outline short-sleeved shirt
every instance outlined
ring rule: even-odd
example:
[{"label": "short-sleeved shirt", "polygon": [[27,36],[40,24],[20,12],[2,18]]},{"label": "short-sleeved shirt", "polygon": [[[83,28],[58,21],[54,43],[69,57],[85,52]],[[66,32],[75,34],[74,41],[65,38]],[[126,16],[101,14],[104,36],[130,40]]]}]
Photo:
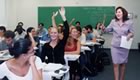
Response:
[{"label": "short-sleeved shirt", "polygon": [[[6,62],[3,62],[0,66],[0,79],[2,79],[5,75],[8,79],[9,80],[34,80],[32,79],[33,75],[32,77],[32,71],[31,67],[29,68],[28,73],[24,76],[22,77],[15,74],[9,70],[6,64]],[[43,69],[42,68],[42,63],[40,58],[38,57],[36,57],[35,63],[37,70]]]},{"label": "short-sleeved shirt", "polygon": [[86,40],[89,41],[93,39],[94,37],[93,33],[91,32],[92,33],[88,33],[86,36]]}]

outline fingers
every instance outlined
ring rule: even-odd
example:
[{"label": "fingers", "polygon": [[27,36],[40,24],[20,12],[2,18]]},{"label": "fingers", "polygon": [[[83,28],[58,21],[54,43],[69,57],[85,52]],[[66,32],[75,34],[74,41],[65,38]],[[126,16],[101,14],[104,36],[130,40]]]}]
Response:
[{"label": "fingers", "polygon": [[65,11],[64,7],[61,7],[59,10],[60,15],[63,16],[65,15]]},{"label": "fingers", "polygon": [[56,11],[55,16],[57,16],[58,12],[59,11]]},{"label": "fingers", "polygon": [[30,56],[29,63],[32,64],[35,62],[36,56]]},{"label": "fingers", "polygon": [[53,17],[57,16],[58,15],[58,11],[54,12],[53,13]]}]

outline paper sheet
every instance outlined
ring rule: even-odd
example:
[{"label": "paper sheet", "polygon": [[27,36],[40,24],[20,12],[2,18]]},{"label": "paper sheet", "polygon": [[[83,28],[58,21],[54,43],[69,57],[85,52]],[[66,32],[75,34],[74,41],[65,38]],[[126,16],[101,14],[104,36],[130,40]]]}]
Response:
[{"label": "paper sheet", "polygon": [[86,50],[91,51],[91,49],[89,47],[85,46],[81,46],[81,50]]},{"label": "paper sheet", "polygon": [[67,59],[69,61],[73,61],[77,60],[80,56],[81,55],[76,55],[66,54],[64,55],[65,59]]},{"label": "paper sheet", "polygon": [[64,66],[61,64],[51,63],[47,63],[49,64],[43,64],[44,66],[43,70],[48,71],[53,71],[58,70]]},{"label": "paper sheet", "polygon": [[127,37],[126,36],[122,36],[121,38],[121,42],[120,47],[128,49],[130,49],[132,44],[133,38],[129,38],[131,39],[128,41],[127,42]]}]

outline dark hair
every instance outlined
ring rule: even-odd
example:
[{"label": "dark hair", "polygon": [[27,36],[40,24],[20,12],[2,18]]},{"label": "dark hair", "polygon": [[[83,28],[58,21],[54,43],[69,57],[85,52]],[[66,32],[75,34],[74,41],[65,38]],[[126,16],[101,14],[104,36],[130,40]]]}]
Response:
[{"label": "dark hair", "polygon": [[18,58],[21,54],[26,54],[28,52],[29,48],[30,47],[31,47],[32,42],[28,39],[20,39],[15,42],[13,47],[11,48],[9,48],[10,55],[14,56],[14,58]]},{"label": "dark hair", "polygon": [[[20,21],[16,27],[17,28],[13,31],[16,32],[17,30],[17,33],[19,29],[23,31],[22,32],[26,30],[22,28],[24,27],[22,27],[23,25],[22,21],[21,23]],[[22,25],[18,25],[20,24],[22,24]]]},{"label": "dark hair", "polygon": [[80,33],[80,36],[82,31],[81,27],[76,26],[77,31],[81,32]]},{"label": "dark hair", "polygon": [[10,38],[14,39],[15,35],[15,33],[13,31],[9,30],[7,30],[4,34],[5,39],[6,38]]},{"label": "dark hair", "polygon": [[[96,30],[97,28],[97,27],[102,25],[102,23],[101,22],[97,22],[95,28]],[[98,26],[98,24],[99,24],[99,25]],[[99,27],[99,29],[100,29],[100,28]]]},{"label": "dark hair", "polygon": [[[118,9],[122,9],[121,10],[123,14],[123,22],[127,20],[129,20],[128,15],[128,13],[125,8],[124,8],[120,6],[118,7],[117,7],[115,11],[117,12]],[[115,14],[115,19],[118,20],[117,16]]]},{"label": "dark hair", "polygon": [[0,31],[1,29],[4,33],[6,30],[5,26],[0,26]]},{"label": "dark hair", "polygon": [[78,24],[76,23],[80,24],[80,21],[76,21],[75,25],[76,24]]},{"label": "dark hair", "polygon": [[20,34],[24,31],[21,25],[18,25],[16,29],[16,30],[18,33],[19,34]]},{"label": "dark hair", "polygon": [[24,26],[23,22],[18,22],[18,26],[19,25],[22,26],[20,25],[21,23],[23,27],[23,24]]},{"label": "dark hair", "polygon": [[29,38],[29,34],[28,33],[32,31],[33,28],[34,30],[34,27],[29,27],[26,32],[27,32],[27,36],[26,34],[25,38]]},{"label": "dark hair", "polygon": [[92,25],[88,25],[86,26],[88,30],[89,28],[92,32],[93,30]]},{"label": "dark hair", "polygon": [[29,27],[26,32],[28,33],[32,31],[33,28],[34,30],[34,27]]},{"label": "dark hair", "polygon": [[40,25],[43,27],[45,25],[42,23],[37,24]]}]

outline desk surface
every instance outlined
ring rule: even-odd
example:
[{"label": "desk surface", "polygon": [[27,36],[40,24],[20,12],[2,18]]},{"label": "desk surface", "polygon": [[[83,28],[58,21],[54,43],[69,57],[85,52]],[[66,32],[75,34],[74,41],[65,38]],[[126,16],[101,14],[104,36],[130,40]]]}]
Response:
[{"label": "desk surface", "polygon": [[82,45],[89,46],[100,45],[100,43],[96,42],[88,41],[86,42]]},{"label": "desk surface", "polygon": [[4,51],[0,51],[0,60],[3,61],[13,58],[14,57],[10,55],[8,50],[2,50]]},{"label": "desk surface", "polygon": [[45,79],[49,76],[53,77],[60,78],[65,74],[68,73],[69,69],[69,67],[61,64],[49,63],[50,64],[43,63],[43,75],[45,75],[43,76],[47,75],[46,78],[44,76]]}]

